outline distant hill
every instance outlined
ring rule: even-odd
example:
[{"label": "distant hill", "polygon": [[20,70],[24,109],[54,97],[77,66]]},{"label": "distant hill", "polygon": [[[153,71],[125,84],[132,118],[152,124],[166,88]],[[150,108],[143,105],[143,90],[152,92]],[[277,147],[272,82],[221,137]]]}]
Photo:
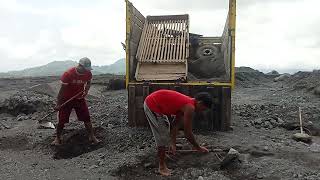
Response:
[{"label": "distant hill", "polygon": [[[69,68],[77,65],[77,62],[69,60],[65,61],[54,61],[42,66],[35,67],[22,70],[18,71],[10,71],[6,73],[0,73],[0,77],[25,77],[30,76],[34,77],[39,76],[55,76],[60,75]],[[118,60],[114,63],[110,65],[98,66],[93,66],[93,70],[92,73],[96,75],[99,74],[108,74],[106,73],[115,74],[125,74],[125,59],[123,58]]]},{"label": "distant hill", "polygon": [[254,69],[250,67],[246,67],[242,66],[240,67],[235,67],[235,72],[238,73],[243,72],[247,72],[248,74],[248,72],[252,73],[253,72],[258,73],[259,71]]}]

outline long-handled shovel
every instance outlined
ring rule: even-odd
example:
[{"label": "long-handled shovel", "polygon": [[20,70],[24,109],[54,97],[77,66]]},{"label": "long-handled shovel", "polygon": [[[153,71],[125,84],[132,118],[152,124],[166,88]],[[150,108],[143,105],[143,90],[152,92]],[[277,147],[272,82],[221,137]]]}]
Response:
[{"label": "long-handled shovel", "polygon": [[295,139],[297,141],[301,141],[306,143],[310,143],[312,141],[312,137],[304,132],[303,129],[302,119],[301,116],[301,109],[299,106],[299,113],[300,129],[300,133],[297,133],[293,135],[293,139]]},{"label": "long-handled shovel", "polygon": [[[38,121],[38,128],[47,128],[54,129],[55,127],[52,122],[48,121],[46,121],[46,117],[47,118],[57,111],[58,110],[53,110],[51,111],[46,115]],[[83,90],[81,91],[77,94],[66,101],[62,104],[61,105],[60,107],[63,107],[68,103],[73,100],[85,91],[86,90]]]}]

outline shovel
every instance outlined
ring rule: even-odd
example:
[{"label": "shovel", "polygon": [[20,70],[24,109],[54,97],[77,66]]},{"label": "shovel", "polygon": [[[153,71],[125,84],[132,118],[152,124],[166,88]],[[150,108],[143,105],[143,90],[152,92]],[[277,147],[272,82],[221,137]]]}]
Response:
[{"label": "shovel", "polygon": [[299,112],[300,128],[300,133],[297,133],[293,135],[293,139],[295,139],[297,141],[301,141],[306,143],[310,143],[312,141],[312,137],[304,132],[303,127],[301,115],[301,109],[299,106]]},{"label": "shovel", "polygon": [[[54,129],[55,127],[53,123],[51,122],[46,121],[46,117],[47,118],[57,111],[58,110],[53,110],[51,111],[46,115],[38,121],[38,129]],[[61,108],[65,106],[65,105],[77,97],[85,91],[83,90],[81,91],[77,94],[66,101],[59,107]]]}]

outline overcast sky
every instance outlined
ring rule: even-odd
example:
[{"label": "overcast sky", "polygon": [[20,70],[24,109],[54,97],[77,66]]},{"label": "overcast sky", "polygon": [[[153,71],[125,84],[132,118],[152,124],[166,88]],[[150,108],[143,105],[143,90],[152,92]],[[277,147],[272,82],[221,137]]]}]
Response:
[{"label": "overcast sky", "polygon": [[[0,0],[0,20],[1,24],[0,33],[0,57],[1,61],[0,72],[15,70],[46,64],[55,60],[76,60],[84,56],[90,57],[95,65],[103,65],[110,64],[121,58],[126,57],[120,43],[125,41],[125,0],[17,0]],[[305,70],[320,69],[320,13],[318,9],[320,5],[320,0],[238,0],[237,19],[236,66],[249,66],[262,70],[275,69],[281,71],[289,69],[298,69]],[[133,4],[145,15],[178,14],[190,13],[190,32],[211,36],[221,36],[226,19],[228,3],[226,0],[132,0]]]}]

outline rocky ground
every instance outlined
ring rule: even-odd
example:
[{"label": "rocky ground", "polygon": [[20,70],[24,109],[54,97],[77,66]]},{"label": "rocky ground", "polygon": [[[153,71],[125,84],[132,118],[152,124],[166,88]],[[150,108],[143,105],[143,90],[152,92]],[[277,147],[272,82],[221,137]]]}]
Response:
[{"label": "rocky ground", "polygon": [[[97,136],[103,141],[100,145],[94,146],[89,144],[82,124],[76,120],[76,116],[72,113],[71,120],[64,132],[64,145],[58,148],[49,146],[54,137],[54,129],[38,129],[37,121],[51,110],[54,104],[57,84],[57,78],[2,79],[0,81],[0,159],[2,163],[0,167],[0,179],[200,179],[289,179],[320,179],[320,130],[320,98],[316,92],[320,84],[318,72],[300,73],[275,81],[275,76],[268,76],[255,71],[251,71],[237,72],[237,86],[232,95],[232,124],[233,130],[228,132],[200,132],[196,134],[197,139],[213,152],[206,154],[188,153],[179,155],[174,159],[169,160],[169,167],[174,170],[173,176],[166,178],[161,177],[156,173],[157,167],[155,145],[150,130],[143,128],[129,128],[127,124],[127,94],[126,90],[111,91],[106,88],[108,80],[102,76],[98,77],[89,95],[88,101]],[[313,136],[313,142],[308,144],[293,140],[292,135],[298,132],[298,107],[302,108],[302,117],[305,123],[305,131]],[[240,153],[239,160],[224,168],[220,169],[220,162],[226,155],[230,148],[234,148]],[[188,146],[182,136],[178,142],[184,146]],[[48,118],[56,125],[55,114]],[[299,82],[304,85],[299,86]]]}]

